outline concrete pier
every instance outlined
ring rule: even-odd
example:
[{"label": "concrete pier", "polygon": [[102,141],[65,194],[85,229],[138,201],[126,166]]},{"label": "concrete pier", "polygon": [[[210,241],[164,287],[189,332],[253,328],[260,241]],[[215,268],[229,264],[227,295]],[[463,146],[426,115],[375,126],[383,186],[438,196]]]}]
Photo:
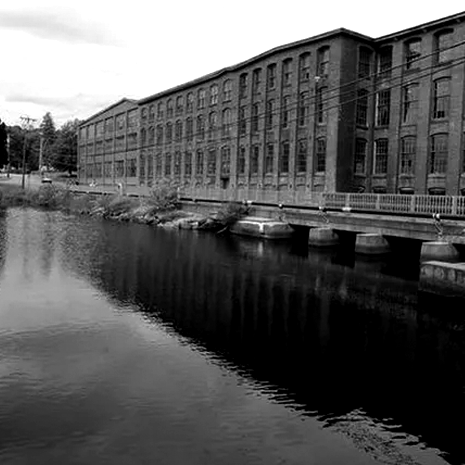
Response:
[{"label": "concrete pier", "polygon": [[356,237],[355,252],[358,253],[368,255],[379,255],[389,253],[390,249],[389,244],[385,238],[381,234],[367,233],[359,233]]},{"label": "concrete pier", "polygon": [[423,242],[420,255],[420,261],[453,261],[458,259],[459,255],[457,249],[450,242],[437,240],[439,241],[433,241]]},{"label": "concrete pier", "polygon": [[294,231],[289,224],[281,221],[267,218],[253,217],[248,217],[248,218],[237,221],[234,225],[230,227],[230,232],[234,234],[270,239],[286,239],[291,237]]},{"label": "concrete pier", "polygon": [[419,283],[419,289],[423,291],[451,296],[456,296],[465,297],[465,263],[453,263],[438,261],[428,261],[421,264],[420,278]]},{"label": "concrete pier", "polygon": [[321,247],[329,247],[337,245],[339,242],[339,237],[332,228],[326,227],[320,228],[311,228],[309,231],[309,236],[308,243],[310,246]]}]

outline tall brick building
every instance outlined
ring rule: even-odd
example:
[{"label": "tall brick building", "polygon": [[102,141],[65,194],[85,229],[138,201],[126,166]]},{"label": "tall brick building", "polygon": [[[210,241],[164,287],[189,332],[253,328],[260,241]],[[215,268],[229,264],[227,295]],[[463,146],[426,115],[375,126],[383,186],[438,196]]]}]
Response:
[{"label": "tall brick building", "polygon": [[82,123],[79,136],[79,175],[83,183],[94,181],[101,185],[123,184],[149,187],[158,180],[168,178],[178,183],[187,195],[226,199],[240,197],[255,200],[272,200],[304,202],[315,192],[361,192],[465,195],[464,91],[465,87],[465,12],[375,39],[344,29],[340,29],[274,49],[241,63],[137,101],[124,99],[103,110]]}]

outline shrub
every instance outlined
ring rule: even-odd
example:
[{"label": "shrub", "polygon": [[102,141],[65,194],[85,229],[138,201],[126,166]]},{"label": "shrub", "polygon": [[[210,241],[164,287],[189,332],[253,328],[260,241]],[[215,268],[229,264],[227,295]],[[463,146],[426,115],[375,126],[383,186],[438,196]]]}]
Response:
[{"label": "shrub", "polygon": [[178,187],[176,183],[171,183],[166,180],[162,180],[155,185],[151,190],[151,195],[147,201],[148,205],[149,205],[153,208],[153,212],[162,211],[167,211],[176,209],[179,207],[178,192]]}]

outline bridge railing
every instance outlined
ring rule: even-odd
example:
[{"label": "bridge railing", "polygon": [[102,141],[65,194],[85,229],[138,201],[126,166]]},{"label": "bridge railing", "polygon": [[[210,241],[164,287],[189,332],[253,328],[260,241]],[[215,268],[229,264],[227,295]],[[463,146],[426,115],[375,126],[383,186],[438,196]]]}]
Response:
[{"label": "bridge railing", "polygon": [[428,214],[433,214],[437,213],[445,215],[460,216],[465,216],[465,197],[453,196],[408,195],[392,194],[363,194],[341,193],[323,193],[323,204],[326,208],[343,209],[350,209],[366,211],[376,211],[397,213]]}]

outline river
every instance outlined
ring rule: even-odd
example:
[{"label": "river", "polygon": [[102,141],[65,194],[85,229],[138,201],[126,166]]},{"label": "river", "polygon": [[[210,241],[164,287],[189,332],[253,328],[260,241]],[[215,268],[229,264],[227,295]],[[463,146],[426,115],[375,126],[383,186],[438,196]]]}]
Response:
[{"label": "river", "polygon": [[344,260],[337,254],[304,249],[291,243],[272,243],[190,231],[164,230],[143,225],[126,224],[29,209],[11,209],[0,216],[0,464],[158,464],[268,464],[354,465],[359,464],[465,464],[465,319],[448,312],[448,302],[418,295],[416,275],[378,261]]}]

